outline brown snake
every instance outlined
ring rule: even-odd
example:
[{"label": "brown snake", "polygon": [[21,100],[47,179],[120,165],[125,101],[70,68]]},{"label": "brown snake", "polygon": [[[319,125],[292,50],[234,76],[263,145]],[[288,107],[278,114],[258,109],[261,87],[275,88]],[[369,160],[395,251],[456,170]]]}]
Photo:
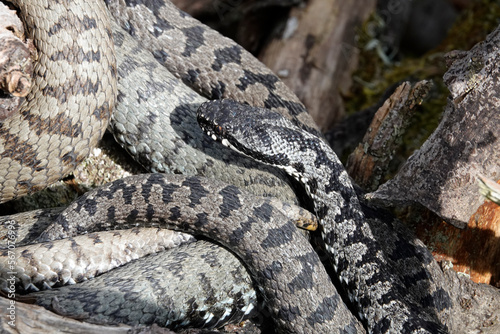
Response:
[{"label": "brown snake", "polygon": [[[20,112],[2,124],[2,129],[6,134],[1,137],[6,140],[1,159],[6,174],[0,176],[0,183],[2,194],[2,202],[40,189],[65,175],[87,154],[88,150],[100,138],[114,103],[116,68],[112,61],[98,61],[105,57],[104,50],[109,50],[111,32],[106,23],[105,10],[99,2],[73,2],[65,7],[50,3],[48,12],[41,9],[46,5],[41,1],[33,1],[28,4],[20,1],[15,3],[21,10],[28,25],[37,27],[31,37],[37,42],[36,46],[40,57],[35,69],[35,76],[40,77],[33,86],[33,92],[28,97]],[[325,328],[331,328],[331,322],[349,327],[360,328],[341,302],[330,283],[328,287],[319,289],[329,294],[338,305],[332,306],[331,310],[343,310],[325,322]],[[27,125],[31,134],[26,131],[14,132],[16,122]],[[86,39],[101,41],[101,45],[88,48],[86,44]],[[76,140],[69,140],[73,147],[64,139],[63,134],[84,140],[78,144]],[[50,40],[46,44],[46,35],[63,40],[66,44]],[[102,92],[103,88],[108,86],[112,78],[113,80],[111,92]],[[18,162],[19,168],[11,170],[12,161]],[[69,38],[65,34],[68,29],[76,35]],[[61,141],[60,147],[51,143],[57,139]],[[111,70],[110,78],[104,77],[106,70]],[[91,64],[88,74],[82,67]],[[76,151],[83,147],[82,154],[76,156]],[[319,280],[318,284],[324,283],[326,275],[322,274],[323,279]],[[100,102],[99,107],[86,100]],[[68,115],[76,115],[75,119],[67,120]],[[94,132],[90,124],[100,127]],[[18,138],[24,135],[25,144]],[[86,141],[84,136],[91,136],[90,140]],[[31,173],[22,174],[28,168]],[[48,141],[49,147],[42,146]],[[47,15],[54,20],[46,20]],[[25,159],[31,155],[33,159]],[[294,324],[291,322],[284,327]],[[11,183],[14,190],[10,190]],[[33,142],[41,144],[36,146]]]},{"label": "brown snake", "polygon": [[48,7],[44,1],[22,1],[14,0],[13,3],[21,9],[22,18],[28,26],[35,26],[30,35],[38,51],[38,60],[35,66],[33,87],[17,114],[13,115],[0,125],[0,203],[41,189],[70,173],[89,153],[103,135],[116,100],[116,65],[109,20],[106,7],[101,0],[60,2],[53,1]]}]

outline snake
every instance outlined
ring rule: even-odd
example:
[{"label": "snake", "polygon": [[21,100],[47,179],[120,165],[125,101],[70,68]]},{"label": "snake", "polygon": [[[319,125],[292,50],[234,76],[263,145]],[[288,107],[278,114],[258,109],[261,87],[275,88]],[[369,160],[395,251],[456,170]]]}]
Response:
[{"label": "snake", "polygon": [[[218,96],[235,98],[278,110],[308,130],[319,134],[312,119],[298,99],[275,75],[240,46],[203,25],[180,11],[168,1],[160,2],[128,2],[115,0],[106,2],[109,8],[103,8],[102,1],[88,3],[92,10],[85,14],[83,1],[67,4],[56,15],[37,7],[37,1],[13,1],[17,7],[25,6],[21,11],[27,26],[36,27],[31,33],[39,55],[34,74],[38,78],[19,112],[0,124],[0,203],[41,189],[67,175],[88,153],[102,135],[107,125],[124,148],[151,172],[169,172],[213,177],[244,187],[260,195],[272,195],[288,201],[297,201],[285,175],[249,159],[241,159],[231,151],[210,142],[196,129],[196,108],[206,99]],[[100,68],[89,68],[85,43],[92,43],[99,56],[106,51],[109,65],[101,62]],[[53,30],[60,25],[58,14],[65,21],[74,22],[70,9],[86,17],[91,24],[72,27],[64,22],[63,29]],[[65,41],[67,31],[77,32],[79,44],[65,46],[64,41],[42,42],[47,34]],[[62,58],[65,48],[73,50],[83,61],[79,68],[74,68]],[[74,88],[76,104],[62,103],[69,93],[61,94],[59,84]],[[108,108],[91,111],[86,105],[87,101],[101,101]],[[104,89],[106,82],[111,82],[112,89],[101,96],[94,89],[98,81]],[[212,69],[207,63],[220,54],[219,72]],[[181,40],[186,46],[195,45],[196,49],[191,48],[188,55],[182,55]],[[88,85],[78,81],[77,73],[82,73],[83,79],[91,78]],[[204,45],[220,45],[216,50],[199,48]],[[40,87],[45,87],[46,101],[38,98],[41,94]],[[198,73],[189,80],[184,73]],[[114,84],[118,86],[118,101],[114,101],[116,94]],[[82,32],[86,32],[90,42],[85,41]],[[93,88],[86,91],[79,90],[80,86]],[[63,96],[50,96],[52,90]],[[116,49],[116,59],[111,57],[114,53],[111,46]],[[54,22],[46,21],[45,16],[53,18]],[[70,12],[69,18],[64,18],[64,12]],[[61,31],[59,37],[51,31]],[[89,142],[82,134],[93,138]],[[170,36],[173,32],[183,36]],[[104,79],[100,74],[111,76]],[[194,93],[190,86],[201,94]],[[62,76],[67,82],[60,82]],[[154,46],[155,50],[146,51]],[[160,59],[165,66],[159,65]],[[56,138],[64,139],[59,143]]]},{"label": "snake", "polygon": [[[159,252],[132,262],[107,273],[74,285],[66,285],[59,288],[32,293],[25,297],[32,300],[36,298],[36,303],[58,314],[92,323],[114,325],[118,324],[143,325],[155,324],[175,330],[187,327],[198,328],[216,328],[228,323],[238,323],[254,314],[258,306],[255,290],[248,291],[247,287],[252,285],[252,280],[246,269],[232,253],[213,243],[206,241],[199,241],[180,245],[168,251]],[[198,289],[186,289],[186,281],[194,281],[190,276],[194,273],[199,273]],[[200,302],[199,288],[209,295],[213,296],[211,302]],[[152,229],[159,233],[174,232],[166,229]],[[126,231],[113,231],[113,234],[124,233]],[[179,261],[179,259],[192,259],[189,261]],[[151,279],[159,276],[163,279]],[[201,307],[194,307],[198,302]],[[226,279],[229,275],[233,279]]]},{"label": "snake", "polygon": [[197,235],[201,234],[226,246],[244,262],[260,288],[266,305],[281,332],[300,333],[363,332],[363,327],[344,304],[312,246],[299,232],[293,222],[272,206],[269,199],[248,197],[248,193],[232,185],[210,179],[169,174],[143,174],[121,179],[87,193],[70,205],[38,238],[39,242],[75,236],[83,231],[93,231],[102,229],[136,227],[166,227]]},{"label": "snake", "polygon": [[[406,305],[395,278],[390,275],[385,268],[385,260],[369,252],[365,246],[374,244],[374,249],[379,249],[366,224],[355,225],[363,220],[363,215],[349,181],[339,162],[322,146],[322,140],[314,141],[318,136],[317,131],[305,121],[307,113],[301,104],[286,90],[275,76],[259,64],[239,47],[213,35],[213,32],[177,10],[167,1],[146,3],[131,1],[108,1],[108,7],[122,4],[122,11],[111,10],[121,18],[121,24],[128,30],[128,34],[137,37],[137,20],[132,23],[130,8],[149,5],[150,12],[154,19],[139,20],[146,25],[152,22],[153,28],[144,30],[158,38],[154,41],[164,41],[151,43],[147,36],[139,39],[144,47],[148,44],[155,59],[163,62],[167,69],[175,73],[185,83],[201,91],[209,98],[229,98],[276,110],[286,115],[290,123],[311,135],[310,141],[318,149],[313,155],[321,152],[316,161],[320,165],[324,158],[328,175],[322,179],[317,176],[305,176],[305,166],[300,164],[293,166],[288,165],[285,169],[306,184],[306,188],[313,196],[316,211],[319,217],[330,225],[337,225],[353,229],[339,233],[323,232],[327,250],[333,254],[334,265],[340,273],[340,277],[351,292],[350,297],[360,305],[360,315],[368,326],[373,326],[373,330],[383,332],[402,329],[440,331],[440,326],[432,315],[425,314],[420,320],[414,305]],[[57,68],[51,75],[42,65],[34,70],[48,81],[41,80],[37,84],[47,104],[51,106],[56,105],[62,112],[56,122],[39,117],[32,116],[26,111],[36,109],[32,105],[39,102],[40,92],[27,96],[26,108],[19,113],[19,120],[28,121],[28,128],[38,129],[37,136],[30,137],[35,143],[29,141],[23,146],[19,134],[26,136],[26,128],[19,131],[19,125],[14,120],[2,124],[1,135],[4,147],[9,143],[16,143],[16,147],[4,148],[1,161],[6,162],[6,173],[0,176],[3,194],[5,189],[7,193],[6,197],[2,197],[2,201],[41,188],[35,181],[42,179],[41,185],[59,178],[70,170],[63,167],[56,167],[60,172],[47,176],[46,167],[53,164],[44,156],[38,156],[32,152],[35,146],[50,147],[56,146],[58,153],[63,152],[62,159],[58,158],[63,166],[69,161],[73,166],[82,159],[80,155],[76,156],[78,149],[94,143],[96,140],[74,143],[72,139],[63,141],[63,146],[54,144],[47,139],[51,131],[58,134],[68,129],[61,127],[51,130],[49,124],[72,124],[64,118],[73,113],[71,103],[61,103],[86,94],[91,95],[103,87],[113,87],[113,81],[117,70],[113,65],[112,56],[107,57],[105,65],[91,71],[78,70],[73,73],[98,73],[100,80],[105,67],[112,73],[102,82],[110,84],[96,84],[95,77],[85,81],[76,74],[72,77],[58,76]],[[86,16],[80,17],[70,11],[70,18],[57,19],[53,22],[43,23],[52,36],[56,36],[59,30],[65,30],[70,26],[70,22],[79,25],[78,30],[88,31],[92,34],[99,30],[99,40],[105,41],[101,46],[110,44],[111,29],[100,27],[96,22],[107,21],[101,18],[107,10],[97,2],[94,8],[100,8],[88,15],[100,19],[94,20]],[[92,108],[92,117],[99,118],[101,125],[106,122],[110,109],[114,107],[113,88],[108,92],[96,93],[97,101],[104,101],[102,105]],[[54,60],[54,54],[61,58],[66,50],[85,50],[85,46],[67,45],[54,53],[54,47],[44,43],[36,46],[40,51],[40,63],[50,63],[48,59]],[[354,271],[362,267],[355,259],[348,259],[347,248],[354,254],[359,254],[362,258],[360,262],[374,268],[374,274],[372,281]],[[102,58],[100,47],[94,47],[93,52],[88,51],[75,54],[74,58],[82,58],[89,63]],[[68,79],[67,85],[73,87],[87,87],[88,91],[73,89],[75,95],[71,96],[49,84]],[[356,243],[342,250],[339,242],[333,241],[340,236],[351,234]],[[339,322],[335,319],[335,328],[343,327],[355,328],[355,320],[346,316],[347,322]],[[342,192],[328,191],[320,180],[331,180],[326,185],[340,184]],[[91,130],[70,126],[71,133],[67,131],[68,136],[76,138],[82,132]],[[214,62],[200,59],[199,55],[205,53],[207,48],[211,48],[209,53],[217,55]],[[26,13],[38,11],[30,7],[32,2],[16,2]],[[180,47],[174,43],[167,50],[165,40],[181,41],[186,47]],[[223,81],[219,79],[232,73],[236,73],[237,80]],[[332,193],[336,196],[335,200],[318,198],[324,193]],[[340,305],[337,295],[330,291],[330,300],[335,300],[338,304],[329,311]],[[271,298],[271,307],[278,316],[281,312],[276,310],[275,299]],[[313,327],[324,320],[319,315],[316,320],[311,320]],[[98,138],[102,135],[103,126],[91,137]],[[292,138],[285,136],[288,146],[296,144]],[[398,315],[394,316],[388,315],[392,310],[394,305]],[[302,313],[317,316],[310,308]],[[220,47],[214,51],[212,46],[215,39]],[[94,124],[94,120],[84,119],[83,124]],[[328,278],[319,281],[329,287]],[[289,328],[284,320],[279,320],[284,328]],[[254,269],[254,276],[259,277],[260,271]],[[91,7],[76,2],[74,6]],[[383,284],[389,286],[388,293],[384,291]],[[290,280],[293,275],[284,275],[286,280]],[[332,220],[341,220],[341,224],[334,224]],[[161,37],[173,33],[176,37]],[[324,327],[333,330],[330,323]],[[240,66],[237,70],[232,69],[233,65]],[[143,95],[138,97],[143,100],[148,98]],[[168,18],[160,20],[161,14]],[[289,157],[283,152],[280,157]],[[64,8],[61,12],[68,12],[68,8]],[[266,290],[265,295],[274,294]],[[36,176],[29,176],[33,170]],[[352,216],[345,219],[345,213]],[[376,307],[371,307],[370,303],[375,303]],[[385,297],[386,301],[377,302]],[[245,69],[239,65],[245,63]],[[45,38],[42,33],[39,39]],[[60,99],[52,99],[55,95]],[[349,289],[349,284],[355,287]],[[107,39],[100,38],[107,35]],[[292,132],[295,136],[296,128]],[[377,284],[383,286],[378,289]],[[29,165],[22,166],[23,162]],[[67,143],[73,143],[73,147]],[[24,147],[25,151],[19,151]],[[336,211],[334,216],[332,210]],[[358,226],[361,231],[356,230]]]},{"label": "snake", "polygon": [[116,63],[111,34],[105,7],[103,3],[96,1],[85,4],[83,0],[79,5],[85,7],[84,11],[72,10],[72,5],[67,2],[52,3],[47,7],[43,1],[12,1],[20,9],[27,26],[41,28],[31,30],[31,37],[38,52],[38,60],[34,66],[34,80],[32,89],[20,107],[19,111],[0,124],[0,203],[41,189],[70,173],[89,153],[103,135],[116,100]]},{"label": "snake", "polygon": [[301,183],[313,202],[315,212],[321,222],[322,230],[321,235],[333,266],[341,282],[349,294],[349,299],[358,306],[359,316],[363,319],[370,332],[408,332],[447,333],[446,329],[435,315],[422,308],[419,301],[407,293],[407,285],[394,275],[390,265],[364,214],[348,175],[333,150],[320,138],[302,130],[280,115],[268,109],[243,105],[232,100],[225,99],[212,101],[202,104],[198,110],[198,121],[203,130],[215,140],[218,140],[237,151],[284,170]]}]

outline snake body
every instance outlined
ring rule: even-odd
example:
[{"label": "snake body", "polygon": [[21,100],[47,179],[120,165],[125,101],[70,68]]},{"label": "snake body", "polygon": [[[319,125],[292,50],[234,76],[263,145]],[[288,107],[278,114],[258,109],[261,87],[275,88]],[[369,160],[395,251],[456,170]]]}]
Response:
[{"label": "snake body", "polygon": [[[273,208],[268,199],[249,200],[244,192],[234,186],[208,179],[167,174],[134,175],[87,193],[72,204],[57,218],[56,222],[43,232],[38,242],[74,236],[82,231],[138,226],[167,227],[218,240],[236,254],[247,266],[263,293],[266,304],[281,331],[291,333],[303,333],[362,332],[363,328],[343,303],[311,245],[298,231],[291,221]],[[262,230],[256,233],[255,228]]]},{"label": "snake body", "polygon": [[322,224],[322,237],[336,272],[349,294],[350,299],[358,305],[359,313],[371,332],[438,333],[446,332],[435,314],[425,312],[417,300],[407,294],[405,285],[391,270],[388,260],[369,225],[345,170],[335,154],[323,140],[300,129],[282,116],[267,109],[242,105],[231,100],[218,100],[203,104],[198,111],[198,121],[205,132],[214,138],[242,153],[269,164],[283,169],[302,183],[313,202],[315,211]]},{"label": "snake body", "polygon": [[[120,113],[115,113],[115,136],[123,140],[130,149],[131,153],[137,152],[140,157],[147,159],[152,167],[162,171],[203,174],[213,176],[232,177],[232,182],[241,185],[256,185],[267,186],[270,191],[255,188],[255,192],[281,196],[292,191],[283,189],[284,182],[268,172],[269,178],[261,171],[262,167],[249,159],[242,163],[242,167],[234,166],[235,154],[205,138],[200,131],[187,130],[187,121],[191,120],[192,128],[196,128],[195,109],[204,100],[191,91],[186,92],[184,88],[173,92],[179,85],[165,69],[157,65],[156,60],[146,54],[132,41],[128,35],[114,25],[113,30],[114,40],[120,52],[117,67],[120,78],[118,105],[121,110],[132,109],[135,115],[126,114],[124,122],[120,122]],[[51,4],[47,7],[44,1],[16,1],[26,18],[27,25],[33,27],[33,32],[40,58],[37,65],[40,69],[36,74],[41,76],[56,91],[62,91],[74,83],[77,87],[81,82],[63,82],[64,88],[59,85],[64,77],[60,72],[54,71],[46,73],[42,70],[62,67],[70,73],[86,73],[78,65],[72,67],[75,57],[70,53],[59,53],[59,47],[65,48],[60,42],[52,47],[45,45],[46,35],[51,35],[53,31],[65,33],[66,29],[78,36],[68,40],[77,39],[80,44],[100,44],[93,48],[112,57],[110,33],[106,23],[106,9],[97,2],[93,3],[76,2],[59,9],[60,15],[66,15],[65,21],[44,9],[58,7]],[[63,107],[52,109],[44,103],[42,99],[28,97],[29,107],[21,112],[19,122],[25,126],[34,116],[28,120],[26,115],[37,114],[48,123],[47,129],[53,134],[50,140],[41,132],[30,133],[29,138],[41,144],[35,147],[26,146],[23,152],[24,156],[46,154],[58,158],[61,154],[61,149],[50,141],[62,136],[62,127],[55,126],[68,114],[74,118],[75,123],[63,122],[66,127],[81,127],[87,136],[100,137],[109,115],[97,122],[85,107],[87,100],[109,103],[110,110],[114,99],[112,93],[103,101],[98,92],[87,91],[74,97],[72,106],[79,104],[83,109],[64,110],[64,97],[69,97],[69,93],[58,96],[60,101],[54,99],[53,104],[59,102]],[[154,117],[170,120],[169,114],[153,115],[152,112],[165,105],[153,101],[162,101],[169,92],[179,99],[173,107],[165,108],[168,113],[171,109],[176,117],[172,118],[173,133],[181,134],[169,141],[159,140],[157,134],[147,135],[156,131],[154,127],[147,128]],[[0,176],[0,182],[3,201],[19,196],[26,192],[9,192],[8,185],[13,184],[22,188],[24,178],[31,185],[39,178],[31,172],[27,173],[21,168],[6,168],[10,173],[4,177]],[[34,191],[58,179],[74,167],[75,162],[65,158],[61,166],[49,160],[46,167],[39,170],[48,177],[25,191]],[[102,70],[89,69],[93,79],[106,84],[106,69],[111,70],[112,76],[116,75],[116,66],[101,62]],[[82,143],[74,153],[84,156],[88,148],[94,144],[95,140]],[[6,148],[2,156],[2,163],[8,163],[7,156],[16,156],[15,146]],[[71,15],[82,15],[90,24],[79,26],[72,26],[69,22],[80,22]],[[106,33],[104,39],[99,36],[86,36],[85,30],[93,32],[93,28]],[[132,131],[133,118],[143,117],[140,121],[139,131]],[[81,45],[71,45],[71,49],[76,53],[86,55],[82,50]],[[10,143],[11,137],[2,133],[0,143]],[[141,137],[139,142],[133,142],[138,133],[154,141],[148,141]],[[6,132],[12,126],[7,122],[1,125]],[[174,157],[170,156],[157,156],[166,152],[175,152]],[[98,127],[101,132],[97,135],[93,134],[92,127]],[[175,10],[176,16],[181,19],[186,16]],[[140,54],[135,60],[125,55]],[[137,90],[137,98],[131,93],[131,87]],[[307,118],[307,114],[302,106],[302,118]],[[64,59],[62,55],[69,55],[73,62]],[[157,133],[161,133],[166,127],[162,124]],[[32,92],[36,92],[40,87],[35,85]],[[199,158],[204,153],[209,159]],[[211,256],[218,256],[217,251],[213,251]],[[199,148],[191,153],[190,147]],[[38,129],[45,129],[45,122]],[[123,132],[122,123],[128,128]],[[55,19],[47,21],[47,16]],[[197,296],[204,296],[203,291]],[[132,76],[138,72],[140,76]],[[47,142],[51,144],[47,150]],[[246,289],[252,290],[247,284]],[[212,147],[212,152],[206,151]],[[63,141],[62,146],[68,143]]]},{"label": "snake body", "polygon": [[[50,210],[39,210],[0,217],[0,253],[0,289],[7,293],[8,279],[12,277],[9,272],[16,272],[15,288],[17,293],[25,293],[54,288],[87,280],[125,264],[132,260],[195,240],[191,235],[168,230],[154,229],[136,229],[121,231],[109,231],[90,234],[68,239],[53,240],[43,243],[34,243],[40,234],[55,221],[62,211],[61,207]],[[269,202],[274,208],[293,221],[299,227],[303,229],[315,230],[318,224],[315,216],[303,208],[280,201],[275,198],[269,198]],[[207,247],[207,257],[226,257],[226,252],[222,249]],[[15,257],[10,256],[12,251],[7,240],[12,240],[15,235]],[[223,277],[227,283],[239,280],[239,276],[232,276],[228,274]],[[199,260],[191,258],[188,265],[179,261],[180,265],[195,267]],[[246,285],[247,294],[255,294],[251,284]],[[182,289],[189,289],[189,284],[194,284],[195,280],[191,279]],[[236,267],[233,260],[228,266]],[[231,302],[227,302],[228,308],[233,306]],[[206,298],[211,298],[208,292]]]},{"label": "snake body", "polygon": [[212,141],[200,132],[196,120],[196,109],[207,99],[194,91],[173,75],[133,38],[114,21],[112,25],[115,48],[117,53],[118,83],[118,102],[111,118],[110,128],[116,139],[136,161],[140,162],[148,171],[154,172],[175,173],[187,175],[200,175],[225,181],[247,189],[255,194],[277,197],[292,203],[297,201],[288,181],[283,173],[277,173],[267,166],[248,158],[242,159],[234,152]]},{"label": "snake body", "polygon": [[53,3],[47,8],[43,1],[13,1],[21,10],[24,20],[28,26],[36,26],[31,36],[38,51],[38,60],[34,68],[35,79],[31,90],[17,113],[0,124],[0,203],[41,189],[71,172],[103,135],[116,99],[116,65],[106,9],[101,1],[79,1]]},{"label": "snake body", "polygon": [[[204,328],[216,328],[227,323],[238,323],[253,313],[258,305],[255,290],[248,290],[248,286],[252,285],[251,278],[245,268],[233,254],[221,247],[207,241],[199,241],[184,245],[140,259],[110,272],[79,284],[66,286],[56,289],[31,293],[28,298],[36,298],[36,303],[67,317],[76,317],[87,322],[106,324],[150,325],[154,323],[160,326],[175,329],[187,327]],[[186,281],[194,282],[191,277],[196,272],[200,282],[191,289],[186,289]],[[203,290],[205,294],[211,296],[211,300],[201,301],[199,290]],[[162,233],[173,231],[160,229]],[[179,261],[179,259],[190,259],[190,261]],[[151,279],[158,276],[162,279]]]},{"label": "snake body", "polygon": [[297,97],[276,75],[241,46],[191,17],[177,8],[169,1],[105,0],[110,12],[122,28],[138,41],[144,49],[149,50],[159,62],[178,78],[208,99],[230,98],[239,102],[275,110],[291,120],[295,124],[306,131],[321,136],[320,132],[304,106]]}]

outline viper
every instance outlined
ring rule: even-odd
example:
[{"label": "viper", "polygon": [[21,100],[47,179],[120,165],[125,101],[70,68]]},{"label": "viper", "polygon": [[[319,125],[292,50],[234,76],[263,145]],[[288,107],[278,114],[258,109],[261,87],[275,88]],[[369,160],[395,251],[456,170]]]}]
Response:
[{"label": "viper", "polygon": [[438,320],[435,313],[429,312],[420,304],[423,296],[413,296],[407,293],[407,287],[403,281],[395,275],[364,214],[348,175],[341,163],[333,151],[321,138],[300,129],[282,116],[267,109],[247,106],[230,100],[218,100],[202,104],[198,111],[198,121],[203,130],[214,139],[219,141],[237,151],[271,165],[283,169],[303,185],[314,206],[314,210],[322,226],[321,235],[333,266],[351,301],[357,305],[361,319],[363,319],[370,332],[417,333],[446,333],[445,327]]}]

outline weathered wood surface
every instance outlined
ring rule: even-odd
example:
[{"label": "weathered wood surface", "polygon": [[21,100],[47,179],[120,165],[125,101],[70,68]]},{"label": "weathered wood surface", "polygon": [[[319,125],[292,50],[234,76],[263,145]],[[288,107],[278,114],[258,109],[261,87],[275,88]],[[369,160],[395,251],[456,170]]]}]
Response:
[{"label": "weathered wood surface", "polygon": [[470,218],[466,229],[459,229],[443,221],[433,213],[425,209],[412,209],[410,215],[416,217],[412,225],[418,238],[422,240],[432,251],[434,258],[438,261],[448,261],[452,263],[455,271],[463,273],[475,282],[489,284],[500,289],[500,241],[500,207],[494,203],[486,200]]},{"label": "weathered wood surface", "polygon": [[448,222],[463,229],[472,215],[483,202],[483,198],[478,191],[478,176],[483,175],[497,181],[500,177],[500,66],[500,26],[483,41],[477,44],[468,52],[454,53],[454,61],[443,78],[451,93],[441,123],[420,149],[411,156],[393,179],[385,183],[376,191],[367,195],[369,199],[387,204],[406,203],[420,203],[434,212]]},{"label": "weathered wood surface", "polygon": [[413,84],[409,82],[404,82],[398,86],[394,92],[377,111],[362,141],[348,158],[346,166],[347,172],[359,186],[368,191],[376,189],[388,168],[398,144],[409,124],[416,107],[428,93],[432,83],[424,80]]},{"label": "weathered wood surface", "polygon": [[351,73],[357,65],[357,51],[354,40],[355,28],[371,14],[375,6],[375,0],[357,0],[353,1],[333,0],[309,0],[305,7],[296,7],[291,11],[284,31],[280,37],[270,41],[258,58],[282,78],[281,79],[289,86],[305,105],[311,115],[322,130],[328,130],[334,122],[339,120],[344,114],[342,102],[339,91],[346,90],[345,86],[350,84]]},{"label": "weathered wood surface", "polygon": [[448,292],[452,300],[454,306],[448,319],[449,333],[460,334],[481,333],[496,334],[500,332],[500,290],[490,285],[477,283],[472,282],[467,276],[458,274],[452,269],[442,265]]},{"label": "weathered wood surface", "polygon": [[[455,333],[460,333],[460,328],[476,328],[484,333],[498,333],[500,329],[500,293],[498,289],[487,285],[474,283],[464,276],[458,275],[450,269],[444,269],[444,273],[449,290],[448,290],[453,299],[455,306],[449,318]],[[37,306],[16,302],[16,329],[9,325],[9,312],[0,311],[0,328],[7,333],[109,333],[115,332],[120,333],[132,330],[128,333],[172,333],[168,330],[155,327],[151,328],[135,329],[125,326],[117,328],[87,324],[70,318],[62,317]],[[468,72],[465,89],[458,89],[458,93],[454,95],[455,103],[459,106],[468,101],[472,95],[477,96],[482,95],[476,91],[480,87],[477,75],[481,75],[482,71],[476,71],[482,63],[487,67],[486,62],[478,62],[476,58],[471,58]],[[0,297],[0,308],[5,311],[10,304],[10,300]],[[486,73],[483,79],[491,73]],[[492,63],[487,63],[490,68]],[[496,161],[498,166],[498,158]]]}]

